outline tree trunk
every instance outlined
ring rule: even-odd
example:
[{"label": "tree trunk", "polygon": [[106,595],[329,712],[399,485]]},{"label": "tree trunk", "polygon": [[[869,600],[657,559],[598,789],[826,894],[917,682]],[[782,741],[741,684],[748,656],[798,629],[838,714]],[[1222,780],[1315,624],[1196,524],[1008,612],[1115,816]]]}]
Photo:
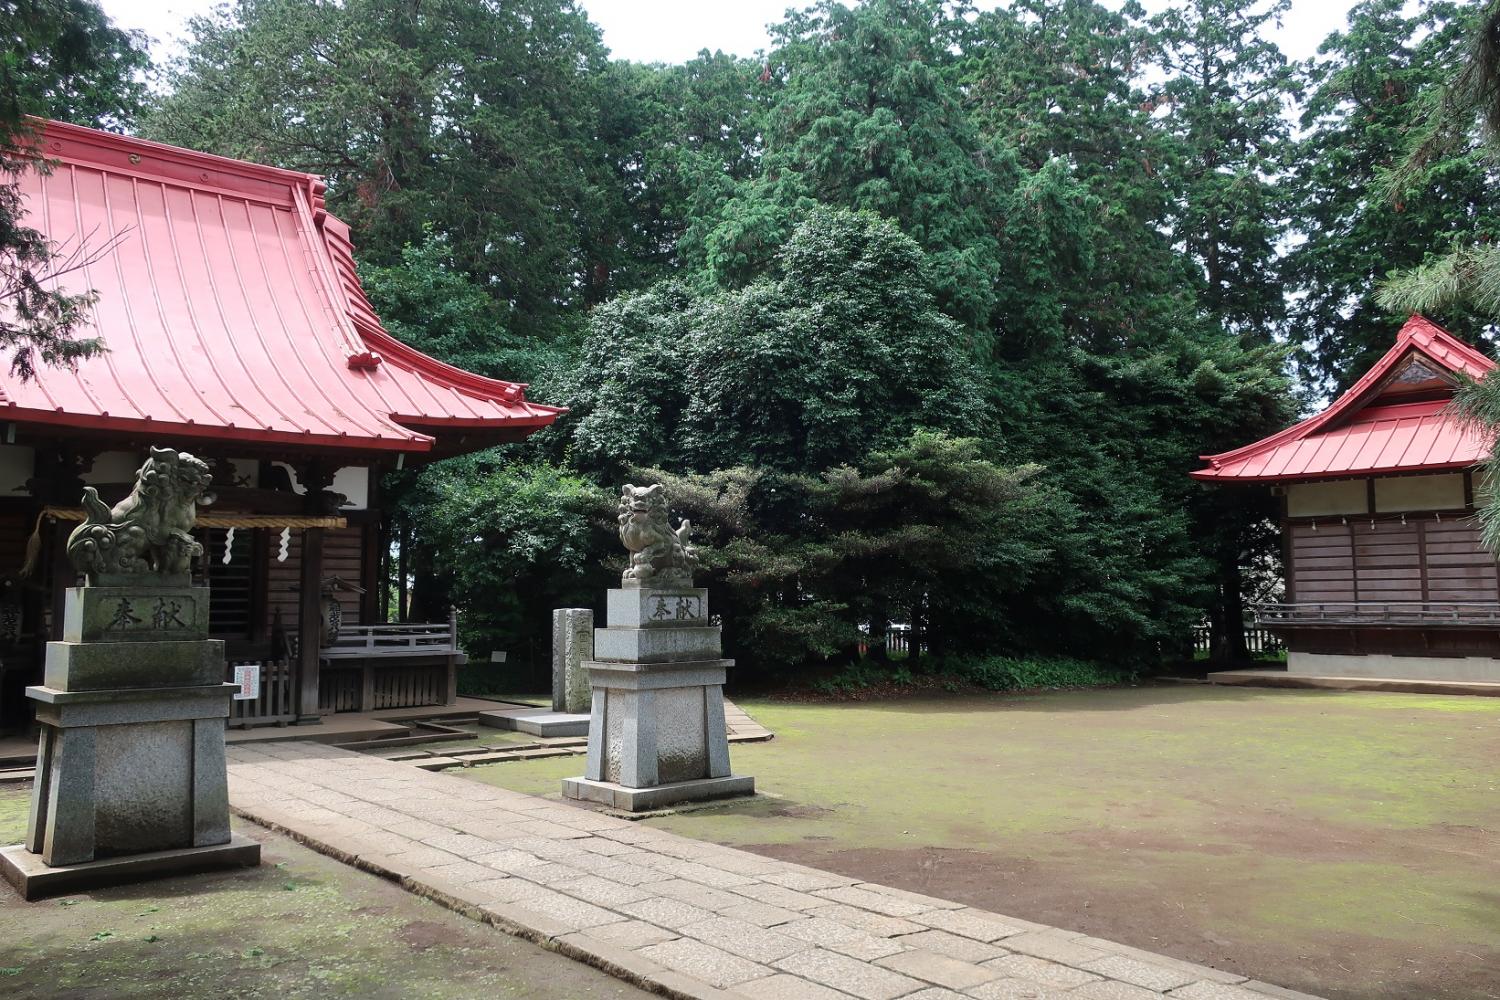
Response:
[{"label": "tree trunk", "polygon": [[1244,611],[1240,565],[1236,556],[1227,556],[1221,559],[1218,586],[1218,598],[1211,624],[1211,658],[1217,662],[1227,664],[1241,663],[1249,659],[1244,629]]}]

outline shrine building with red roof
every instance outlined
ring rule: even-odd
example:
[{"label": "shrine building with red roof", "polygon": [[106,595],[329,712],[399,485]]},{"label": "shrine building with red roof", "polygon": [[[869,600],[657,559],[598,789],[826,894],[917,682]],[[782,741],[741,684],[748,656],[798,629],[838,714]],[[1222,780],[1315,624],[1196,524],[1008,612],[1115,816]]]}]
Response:
[{"label": "shrine building with red roof", "polygon": [[1495,363],[1427,318],[1413,315],[1400,330],[1392,347],[1373,367],[1323,411],[1276,434],[1226,453],[1202,457],[1207,466],[1191,474],[1203,483],[1269,488],[1282,499],[1285,598],[1256,608],[1257,621],[1284,639],[1290,675],[1449,681],[1500,681],[1500,583],[1495,555],[1482,545],[1474,506],[1490,441],[1454,411],[1451,400],[1464,379],[1484,379]]},{"label": "shrine building with red roof", "polygon": [[77,266],[54,280],[55,287],[94,296],[79,336],[101,338],[105,351],[67,368],[38,365],[35,378],[0,373],[0,731],[27,725],[24,686],[36,682],[44,643],[60,635],[61,590],[75,582],[61,543],[80,517],[81,491],[92,485],[109,504],[126,496],[149,446],[171,446],[209,461],[217,500],[200,513],[199,533],[207,551],[201,572],[212,589],[211,626],[246,686],[231,726],[312,722],[333,713],[452,706],[461,654],[447,609],[431,624],[403,625],[388,596],[390,537],[381,509],[381,474],[414,463],[522,439],[554,422],[564,409],[528,400],[526,386],[457,369],[401,343],[384,328],[359,283],[348,226],[327,211],[322,178],[55,122],[39,122],[35,139],[50,168],[20,174],[23,221],[74,257]]}]

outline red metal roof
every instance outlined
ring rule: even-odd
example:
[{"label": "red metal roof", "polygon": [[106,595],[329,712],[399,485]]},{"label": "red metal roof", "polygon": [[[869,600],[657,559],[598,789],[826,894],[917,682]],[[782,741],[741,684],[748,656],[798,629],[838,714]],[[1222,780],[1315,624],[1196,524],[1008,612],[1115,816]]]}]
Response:
[{"label": "red metal roof", "polygon": [[325,211],[321,178],[54,122],[46,122],[40,139],[44,155],[57,164],[48,174],[27,170],[21,181],[27,223],[63,245],[119,243],[92,263],[60,280],[68,290],[94,290],[99,297],[83,335],[102,337],[108,352],[70,369],[42,368],[31,382],[0,374],[0,419],[178,437],[228,439],[323,448],[429,451],[446,432],[467,434],[479,444],[524,436],[554,421],[564,409],[527,402],[524,385],[489,379],[443,364],[395,340],[380,324],[357,279],[348,227]]},{"label": "red metal roof", "polygon": [[1210,467],[1191,474],[1204,481],[1279,481],[1468,468],[1486,458],[1489,442],[1466,426],[1447,408],[1451,390],[1436,397],[1404,402],[1392,382],[1410,368],[1409,359],[1419,360],[1424,369],[1447,379],[1457,373],[1480,379],[1494,367],[1494,362],[1422,316],[1412,316],[1399,332],[1395,345],[1364,376],[1320,414],[1255,443],[1218,455],[1202,456]]}]

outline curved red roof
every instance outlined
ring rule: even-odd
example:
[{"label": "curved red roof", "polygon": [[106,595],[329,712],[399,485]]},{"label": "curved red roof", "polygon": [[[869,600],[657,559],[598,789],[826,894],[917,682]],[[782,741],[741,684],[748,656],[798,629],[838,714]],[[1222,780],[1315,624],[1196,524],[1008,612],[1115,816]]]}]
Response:
[{"label": "curved red roof", "polygon": [[65,247],[110,248],[59,281],[67,290],[93,290],[98,297],[82,335],[102,337],[108,352],[69,369],[41,368],[30,382],[0,375],[0,418],[23,422],[314,447],[430,451],[449,428],[482,444],[519,438],[553,422],[564,409],[528,402],[522,384],[489,379],[443,364],[397,341],[380,324],[358,281],[348,227],[325,211],[322,178],[49,121],[41,127],[42,153],[56,165],[49,172],[27,171],[21,179],[25,221]]},{"label": "curved red roof", "polygon": [[[1389,473],[1461,469],[1473,466],[1488,456],[1488,441],[1461,422],[1448,406],[1457,373],[1476,379],[1484,377],[1495,365],[1490,359],[1422,316],[1412,316],[1399,332],[1395,345],[1361,378],[1323,412],[1253,444],[1218,455],[1203,456],[1209,467],[1190,474],[1203,481],[1281,481]],[[1401,382],[1419,389],[1432,386],[1409,402],[1402,397]]]}]

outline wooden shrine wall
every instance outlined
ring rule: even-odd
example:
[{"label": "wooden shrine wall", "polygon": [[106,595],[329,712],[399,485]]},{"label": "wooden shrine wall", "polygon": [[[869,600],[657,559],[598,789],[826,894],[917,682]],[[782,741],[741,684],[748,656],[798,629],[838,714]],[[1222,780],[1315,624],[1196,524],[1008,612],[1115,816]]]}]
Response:
[{"label": "wooden shrine wall", "polygon": [[1349,518],[1346,524],[1336,520],[1288,523],[1288,601],[1299,603],[1353,602],[1500,601],[1500,585],[1495,557],[1480,544],[1478,524],[1469,518],[1416,513],[1407,515],[1406,521]]},{"label": "wooden shrine wall", "polygon": [[[303,531],[292,529],[287,560],[277,561],[280,544],[279,532],[271,532],[267,549],[267,614],[270,622],[279,608],[284,627],[294,629],[298,619],[300,572]],[[363,586],[363,526],[351,526],[338,529],[325,529],[323,540],[323,577],[338,576],[348,583]],[[342,590],[334,592],[344,609],[344,621],[348,624],[367,624],[361,621],[361,595],[353,591]]]}]

